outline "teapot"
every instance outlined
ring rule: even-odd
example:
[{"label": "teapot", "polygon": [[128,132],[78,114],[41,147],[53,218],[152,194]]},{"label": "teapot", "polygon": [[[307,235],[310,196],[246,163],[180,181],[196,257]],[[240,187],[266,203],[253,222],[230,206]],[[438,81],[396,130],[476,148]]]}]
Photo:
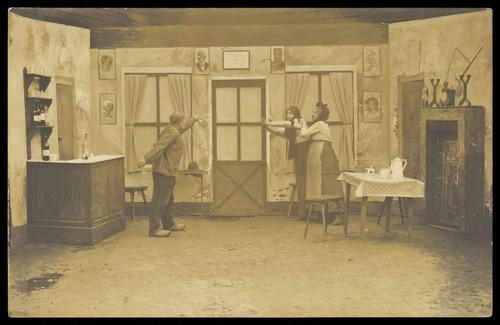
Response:
[{"label": "teapot", "polygon": [[[391,171],[392,175],[392,178],[401,179],[405,176],[403,176],[403,171],[407,164],[407,160],[406,159],[402,159],[398,157],[397,157],[391,161],[391,166],[389,167]],[[403,164],[404,161],[404,166]]]}]

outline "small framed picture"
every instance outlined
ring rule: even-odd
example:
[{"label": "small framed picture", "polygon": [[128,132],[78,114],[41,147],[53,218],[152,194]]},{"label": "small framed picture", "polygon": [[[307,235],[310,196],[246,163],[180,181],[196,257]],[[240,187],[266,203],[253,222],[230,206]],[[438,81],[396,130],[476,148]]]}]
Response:
[{"label": "small framed picture", "polygon": [[380,92],[363,92],[363,123],[377,123],[381,122],[382,112],[381,113],[380,96],[381,96]]},{"label": "small framed picture", "polygon": [[363,75],[366,77],[371,77],[380,76],[380,50],[379,46],[363,46]]},{"label": "small framed picture", "polygon": [[284,73],[285,71],[284,50],[284,46],[273,46],[275,47],[271,47],[271,73]]},{"label": "small framed picture", "polygon": [[195,51],[195,73],[198,74],[209,74],[209,52],[208,48],[196,48]]},{"label": "small framed picture", "polygon": [[250,51],[223,51],[223,69],[228,70],[250,69]]},{"label": "small framed picture", "polygon": [[102,93],[99,95],[100,119],[100,124],[116,124],[116,116],[117,112],[116,101],[116,93]]},{"label": "small framed picture", "polygon": [[115,53],[115,49],[98,49],[98,56],[99,80],[114,80],[116,77]]}]

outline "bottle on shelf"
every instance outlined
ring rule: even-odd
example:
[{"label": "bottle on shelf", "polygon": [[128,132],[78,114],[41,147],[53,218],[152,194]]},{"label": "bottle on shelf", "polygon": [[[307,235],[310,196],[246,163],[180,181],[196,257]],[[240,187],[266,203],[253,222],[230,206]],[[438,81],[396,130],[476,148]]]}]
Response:
[{"label": "bottle on shelf", "polygon": [[31,121],[33,126],[37,126],[40,125],[40,111],[38,106],[35,106],[32,110],[31,115],[32,113],[32,117]]},{"label": "bottle on shelf", "polygon": [[89,147],[88,136],[86,132],[84,135],[84,139],[82,145],[82,159],[87,160],[89,156]]},{"label": "bottle on shelf", "polygon": [[49,161],[50,157],[50,147],[48,141],[48,137],[42,135],[42,160],[45,161]]},{"label": "bottle on shelf", "polygon": [[46,107],[44,104],[44,106],[40,108],[39,121],[40,119],[40,126],[44,126],[47,125],[46,122],[46,116],[45,111],[46,113]]}]

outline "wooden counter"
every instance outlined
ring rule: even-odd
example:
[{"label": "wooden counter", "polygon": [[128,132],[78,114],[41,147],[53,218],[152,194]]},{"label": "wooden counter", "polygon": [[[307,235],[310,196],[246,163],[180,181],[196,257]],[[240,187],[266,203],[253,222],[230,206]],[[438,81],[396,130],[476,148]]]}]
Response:
[{"label": "wooden counter", "polygon": [[28,241],[51,242],[66,244],[92,245],[126,228],[126,221],[124,213],[124,156],[94,156],[87,160],[77,159],[66,161],[51,161],[31,160],[27,161],[27,177]]}]

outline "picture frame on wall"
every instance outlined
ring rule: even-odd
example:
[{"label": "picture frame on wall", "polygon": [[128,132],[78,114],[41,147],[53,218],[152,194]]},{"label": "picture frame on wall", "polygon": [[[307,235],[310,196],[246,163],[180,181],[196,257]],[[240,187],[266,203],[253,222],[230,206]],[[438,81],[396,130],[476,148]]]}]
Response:
[{"label": "picture frame on wall", "polygon": [[116,100],[116,93],[101,93],[99,96],[100,121],[100,124],[103,125],[109,124],[111,125],[116,124],[117,109]]},{"label": "picture frame on wall", "polygon": [[364,123],[377,123],[381,122],[382,115],[381,102],[381,92],[363,92],[363,110],[362,119]]},{"label": "picture frame on wall", "polygon": [[363,46],[363,75],[366,77],[373,77],[380,76],[380,46]]},{"label": "picture frame on wall", "polygon": [[272,47],[271,48],[271,73],[284,73],[285,71],[284,49],[284,46],[274,46]]},{"label": "picture frame on wall", "polygon": [[116,69],[115,58],[116,56],[115,49],[98,49],[98,60],[99,80],[112,80],[116,79]]},{"label": "picture frame on wall", "polygon": [[196,74],[209,74],[209,70],[210,66],[209,62],[209,49],[207,48],[195,48],[195,69],[194,69]]},{"label": "picture frame on wall", "polygon": [[223,70],[246,70],[250,69],[250,51],[244,51],[246,50],[238,51],[223,51]]}]

